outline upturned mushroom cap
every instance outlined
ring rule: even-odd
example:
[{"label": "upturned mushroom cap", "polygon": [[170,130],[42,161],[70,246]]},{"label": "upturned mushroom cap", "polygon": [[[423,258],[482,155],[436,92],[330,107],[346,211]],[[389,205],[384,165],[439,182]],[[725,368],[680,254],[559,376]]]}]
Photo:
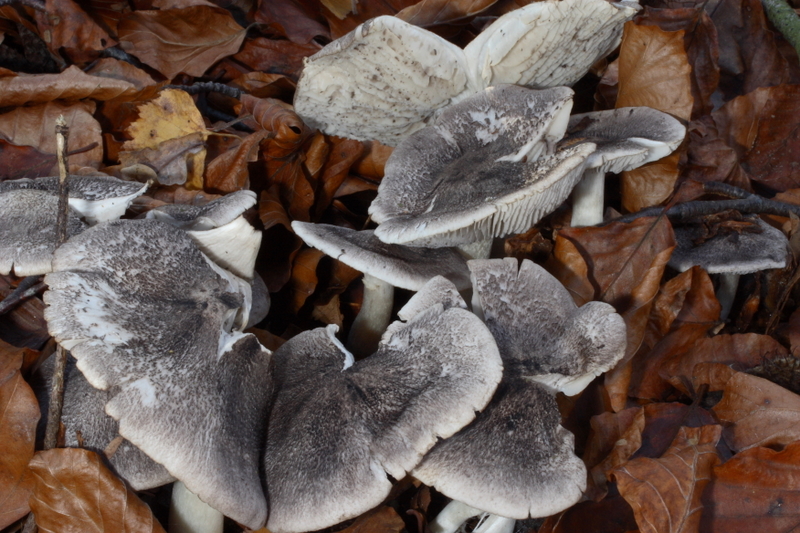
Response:
[{"label": "upturned mushroom cap", "polygon": [[210,506],[252,529],[262,527],[268,511],[257,467],[266,429],[266,412],[271,392],[270,355],[253,336],[238,333],[250,310],[243,304],[249,296],[249,285],[218,267],[201,253],[184,231],[154,220],[113,221],[90,229],[61,246],[54,255],[54,271],[44,279],[51,289],[45,295],[47,327],[60,344],[73,352],[77,365],[92,386],[112,392],[105,411],[120,423],[119,433],[159,463]]},{"label": "upturned mushroom cap", "polygon": [[620,43],[624,22],[631,19],[640,8],[637,2],[629,1],[613,3],[604,0],[548,0],[531,4],[503,15],[473,40],[464,50],[470,69],[473,87],[480,88],[506,83],[542,88],[573,84],[586,74],[592,65],[615,49]]},{"label": "upturned mushroom cap", "polygon": [[198,246],[200,250],[219,265],[236,275],[249,280],[253,278],[255,262],[261,242],[262,233],[254,229],[241,214],[257,203],[257,197],[253,191],[241,190],[212,201],[203,206],[175,205],[160,206],[148,212],[146,218],[162,221],[185,230]]},{"label": "upturned mushroom cap", "polygon": [[[93,176],[70,175],[68,180],[69,186],[69,205],[92,225],[104,221],[117,219],[121,217],[134,199],[145,192],[149,185],[136,182],[123,181],[111,176]],[[47,191],[54,195],[58,193],[59,177],[44,177],[32,179],[27,178],[16,180],[10,180],[0,183],[0,194],[11,190],[28,189]]]},{"label": "upturned mushroom cap", "polygon": [[452,281],[461,290],[468,288],[470,283],[466,260],[454,248],[415,248],[398,245],[387,244],[375,237],[373,230],[359,231],[332,225],[307,223],[294,221],[291,228],[309,245],[360,271],[370,275],[393,286],[413,291],[417,291],[433,277],[440,275]]},{"label": "upturned mushroom cap", "polygon": [[485,407],[502,375],[502,367],[493,339],[480,320],[464,309],[443,309],[440,304],[426,310],[381,343],[376,353],[356,363],[334,337],[335,325],[304,332],[288,341],[274,354],[276,387],[264,462],[271,509],[267,527],[275,533],[310,531],[323,528],[360,514],[381,503],[392,487],[386,473],[400,480],[440,438],[450,436],[474,418],[476,411]]},{"label": "upturned mushroom cap", "polygon": [[[0,194],[0,274],[7,275],[13,271],[16,276],[27,276],[44,274],[52,271],[52,258],[57,242],[56,228],[58,208],[58,198],[46,191],[32,190],[12,190]],[[74,210],[69,209],[67,227],[68,237],[78,234],[86,227]]]},{"label": "upturned mushroom cap", "polygon": [[587,158],[586,169],[597,168],[604,173],[619,173],[662,158],[671,153],[678,147],[685,137],[686,129],[679,121],[670,115],[648,107],[629,107],[603,111],[593,112],[571,116],[563,143],[570,143],[578,140],[591,142],[596,145],[596,151]]},{"label": "upturned mushroom cap", "polygon": [[375,221],[381,223],[374,233],[384,242],[417,246],[457,246],[526,230],[564,201],[580,178],[586,157],[594,151],[593,143],[579,144],[542,157],[565,132],[573,92],[566,87],[539,91],[513,86],[499,86],[490,88],[446,109],[432,125],[414,134],[396,149],[387,161],[385,175],[369,211]]},{"label": "upturned mushroom cap", "polygon": [[693,245],[694,241],[702,236],[703,229],[700,224],[681,226],[674,228],[677,245],[670,258],[669,265],[680,271],[684,271],[696,265],[700,266],[710,273],[746,274],[768,269],[785,268],[789,243],[787,237],[779,230],[766,223],[755,215],[746,219],[756,223],[761,232],[738,232],[720,233],[698,245]]},{"label": "upturned mushroom cap", "polygon": [[504,377],[489,405],[472,423],[452,437],[438,443],[412,472],[416,478],[449,497],[486,512],[517,519],[549,516],[568,508],[579,500],[586,486],[586,470],[582,461],[574,455],[574,436],[560,425],[560,415],[554,396],[541,384],[518,377]]},{"label": "upturned mushroom cap", "polygon": [[570,395],[578,394],[596,376],[611,369],[624,355],[626,344],[626,328],[623,320],[610,305],[602,302],[589,302],[578,309],[566,288],[541,267],[525,259],[519,267],[515,258],[489,260],[475,260],[468,262],[474,287],[473,309],[483,316],[498,345],[508,375],[525,377]]},{"label": "upturned mushroom cap", "polygon": [[376,140],[393,147],[412,133],[424,127],[436,110],[449,104],[468,87],[467,65],[461,49],[430,32],[390,16],[381,16],[366,22],[307,59],[295,93],[294,109],[308,125],[330,134],[364,140]]}]

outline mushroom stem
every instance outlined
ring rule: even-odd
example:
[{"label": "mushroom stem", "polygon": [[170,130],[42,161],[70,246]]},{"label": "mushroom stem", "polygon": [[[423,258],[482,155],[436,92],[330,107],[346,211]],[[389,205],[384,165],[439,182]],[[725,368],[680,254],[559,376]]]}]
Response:
[{"label": "mushroom stem", "polygon": [[717,292],[717,298],[721,306],[720,320],[725,321],[730,313],[737,291],[740,274],[734,273],[720,273],[720,283]]},{"label": "mushroom stem", "polygon": [[604,189],[604,180],[605,174],[600,166],[599,168],[586,169],[581,180],[573,190],[573,206],[571,224],[572,227],[579,227],[592,226],[601,223],[603,219]]},{"label": "mushroom stem", "polygon": [[457,248],[462,255],[468,260],[475,259],[489,259],[493,242],[492,238],[471,243],[459,246]]},{"label": "mushroom stem", "polygon": [[224,515],[201,500],[180,481],[176,481],[173,486],[169,519],[169,533],[221,533],[223,528]]},{"label": "mushroom stem", "polygon": [[392,310],[394,289],[392,285],[368,274],[364,274],[363,279],[364,291],[361,309],[353,323],[348,338],[348,349],[356,356],[363,357],[374,353],[377,349],[380,340],[390,321]]},{"label": "mushroom stem", "polygon": [[429,523],[429,529],[430,533],[455,533],[464,522],[472,517],[482,513],[482,511],[456,500],[452,500],[436,517],[433,521]]},{"label": "mushroom stem", "polygon": [[516,520],[512,518],[508,518],[497,515],[487,513],[484,516],[478,526],[473,531],[473,533],[513,533],[515,528]]}]

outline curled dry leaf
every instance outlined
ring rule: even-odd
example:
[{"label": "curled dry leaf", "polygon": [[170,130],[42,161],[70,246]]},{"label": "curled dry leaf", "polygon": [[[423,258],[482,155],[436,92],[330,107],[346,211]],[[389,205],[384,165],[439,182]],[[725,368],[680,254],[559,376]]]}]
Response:
[{"label": "curled dry leaf", "polygon": [[119,23],[118,32],[121,47],[170,79],[182,72],[192,76],[201,76],[214,64],[222,58],[235,54],[239,50],[247,31],[237,24],[229,12],[223,9],[206,6],[192,6],[181,9],[169,9],[154,11],[136,11],[123,18]]},{"label": "curled dry leaf", "polygon": [[83,51],[89,50],[98,51],[117,45],[116,41],[110,37],[108,33],[73,0],[46,0],[44,11],[35,10],[35,16],[42,38],[53,53],[58,54],[61,47]]},{"label": "curled dry leaf", "polygon": [[329,206],[340,187],[347,177],[351,168],[361,156],[364,150],[363,144],[359,141],[342,138],[331,138],[332,145],[329,156],[323,167],[315,201],[315,218],[318,219]]},{"label": "curled dry leaf", "polygon": [[624,464],[641,445],[641,435],[645,425],[644,409],[632,407],[616,413],[607,412],[594,416],[590,421],[592,431],[583,459],[589,469],[589,477],[590,483],[586,492],[587,496],[596,502],[607,495],[606,482],[608,472]]},{"label": "curled dry leaf", "polygon": [[[616,103],[616,108],[632,106],[648,106],[684,119],[690,119],[693,103],[691,91],[691,69],[684,47],[684,31],[666,32],[654,26],[639,26],[629,22],[625,25],[620,49],[618,93]],[[678,175],[677,167],[678,155],[674,154],[666,158],[623,173],[622,186],[623,195],[622,202],[624,208],[632,212],[660,203],[671,194]]]},{"label": "curled dry leaf", "polygon": [[260,130],[242,139],[237,146],[233,147],[212,160],[208,165],[205,180],[204,187],[208,189],[228,193],[249,188],[249,178],[248,163],[256,161],[258,156],[259,144],[269,133],[265,130]]},{"label": "curled dry leaf", "polygon": [[111,531],[129,533],[164,533],[164,530],[155,518],[147,505],[129,488],[106,467],[96,453],[85,449],[65,448],[38,452],[30,463],[36,482],[31,501],[31,507],[40,530],[45,533],[106,533]]},{"label": "curled dry leaf", "polygon": [[701,182],[716,181],[725,182],[746,190],[752,190],[750,179],[742,168],[736,151],[724,141],[711,115],[706,115],[688,124],[687,161],[683,173],[685,179],[691,179]]},{"label": "curled dry leaf", "polygon": [[693,378],[695,389],[701,384],[708,384],[710,391],[723,391],[722,400],[714,406],[713,410],[720,420],[729,424],[724,433],[725,440],[733,450],[740,451],[759,446],[778,446],[787,444],[800,439],[800,397],[784,388],[767,380],[734,370],[726,365],[718,363],[700,363],[694,367],[694,374]]},{"label": "curled dry leaf", "polygon": [[719,463],[715,447],[721,432],[721,426],[706,426],[699,428],[682,428],[666,453],[659,459],[641,458],[635,459],[613,471],[620,493],[632,506],[641,533],[690,533],[698,530],[702,509],[701,496],[711,477],[712,467]]},{"label": "curled dry leaf", "polygon": [[781,452],[761,447],[741,452],[723,464],[714,468],[714,478],[703,495],[704,512],[701,522],[701,531],[711,533],[788,533],[795,530],[800,522],[800,442],[793,442]]},{"label": "curled dry leaf", "polygon": [[397,17],[411,24],[422,27],[432,26],[451,23],[466,18],[476,16],[495,4],[498,0],[461,0],[457,1],[447,0],[423,0],[418,3],[405,8],[396,14]]},{"label": "curled dry leaf", "polygon": [[326,255],[322,252],[313,248],[307,248],[300,251],[294,258],[290,282],[291,288],[293,294],[291,304],[292,312],[296,314],[305,303],[309,296],[313,294],[316,288],[318,281],[316,270],[319,262]]},{"label": "curled dry leaf", "polygon": [[78,100],[86,98],[102,101],[111,99],[121,95],[132,95],[136,90],[133,84],[123,80],[86,74],[76,66],[72,65],[59,74],[39,74],[31,75],[22,73],[17,76],[0,78],[0,98],[5,106],[17,106],[25,104],[49,102],[55,100]]},{"label": "curled dry leaf", "polygon": [[277,158],[286,157],[297,150],[304,141],[310,136],[311,132],[296,113],[286,104],[280,100],[269,98],[257,98],[244,93],[241,98],[242,106],[239,115],[251,114],[256,123],[265,130],[273,134],[273,143],[269,156]]},{"label": "curled dry leaf", "polygon": [[29,512],[28,502],[33,486],[33,477],[28,467],[28,463],[34,455],[34,449],[37,423],[40,417],[38,404],[34,393],[19,373],[23,362],[23,351],[0,341],[0,432],[3,442],[0,458],[0,529],[5,528]]}]

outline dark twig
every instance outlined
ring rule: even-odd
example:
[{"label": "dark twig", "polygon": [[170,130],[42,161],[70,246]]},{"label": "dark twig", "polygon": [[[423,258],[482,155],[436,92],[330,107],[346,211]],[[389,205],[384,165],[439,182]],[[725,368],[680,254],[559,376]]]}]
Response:
[{"label": "dark twig", "polygon": [[21,5],[32,8],[38,11],[45,11],[45,2],[42,0],[0,0],[0,7],[8,5]]},{"label": "dark twig", "polygon": [[42,291],[47,286],[41,280],[41,276],[28,276],[21,281],[17,287],[0,302],[0,315],[5,314],[22,302]]},{"label": "dark twig", "polygon": [[118,47],[111,47],[103,50],[100,54],[101,57],[107,57],[119,60],[120,61],[126,62],[141,69],[144,66],[137,58],[129,54],[120,48]]},{"label": "dark twig", "polygon": [[208,92],[216,92],[226,96],[238,99],[243,95],[241,90],[221,83],[213,82],[198,82],[191,85],[168,85],[163,88],[179,89],[193,95]]}]

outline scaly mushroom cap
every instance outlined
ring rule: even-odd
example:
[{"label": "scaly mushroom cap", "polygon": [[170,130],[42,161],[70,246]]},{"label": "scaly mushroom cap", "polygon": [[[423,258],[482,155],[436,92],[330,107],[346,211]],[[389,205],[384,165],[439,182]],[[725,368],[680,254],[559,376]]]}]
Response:
[{"label": "scaly mushroom cap", "polygon": [[439,304],[420,313],[404,327],[396,327],[390,338],[382,340],[377,353],[355,363],[334,336],[335,325],[304,332],[285,343],[274,355],[276,393],[268,427],[269,432],[264,462],[271,508],[267,528],[276,533],[317,530],[358,515],[381,503],[392,487],[386,473],[400,480],[440,438],[448,437],[472,420],[490,399],[503,371],[492,336],[478,318],[463,309],[445,309]]},{"label": "scaly mushroom cap", "polygon": [[469,273],[465,259],[453,248],[429,249],[387,244],[375,237],[373,230],[359,231],[332,225],[307,223],[294,221],[291,228],[310,246],[314,247],[352,267],[396,287],[417,291],[433,277],[440,275],[452,281],[461,291],[470,286]]},{"label": "scaly mushroom cap", "polygon": [[412,133],[424,127],[436,110],[450,104],[454,98],[467,89],[467,65],[461,49],[430,32],[390,16],[381,16],[368,21],[307,59],[295,93],[294,110],[308,125],[330,134],[364,140],[376,140],[393,147]]},{"label": "scaly mushroom cap", "polygon": [[270,355],[253,336],[238,333],[249,312],[249,284],[217,267],[198,250],[184,231],[154,220],[114,221],[90,229],[61,246],[54,255],[54,271],[44,279],[51,289],[45,295],[47,327],[59,343],[72,351],[78,366],[91,385],[113,393],[105,411],[120,423],[119,433],[159,463],[208,504],[235,520],[256,530],[266,522],[267,508],[258,472],[259,453],[262,448],[271,384],[269,369]]},{"label": "scaly mushroom cap", "polygon": [[226,195],[201,206],[177,204],[170,204],[159,206],[146,213],[146,218],[160,220],[187,231],[203,231],[220,227],[233,221],[241,215],[248,209],[257,203],[257,195],[251,190],[241,190]]},{"label": "scaly mushroom cap", "polygon": [[[103,176],[93,175],[89,176],[75,175],[70,175],[68,180],[69,188],[69,205],[83,217],[91,225],[101,222],[120,218],[135,198],[143,194],[147,188],[147,184],[120,180],[111,176]],[[16,180],[10,180],[0,183],[0,194],[8,191],[22,189],[47,191],[52,194],[58,194],[59,177],[43,177],[32,179],[27,178]]]},{"label": "scaly mushroom cap", "polygon": [[539,91],[513,86],[496,86],[488,89],[446,109],[432,125],[414,134],[396,149],[387,161],[385,174],[369,212],[380,225],[374,233],[386,243],[436,247],[461,245],[524,231],[563,202],[581,176],[585,159],[595,150],[592,143],[577,144],[541,158],[565,132],[571,107],[572,90],[563,87]]},{"label": "scaly mushroom cap", "polygon": [[611,369],[624,355],[626,344],[626,328],[623,320],[610,305],[602,302],[589,302],[578,309],[566,288],[541,267],[525,259],[518,270],[516,258],[469,261],[474,288],[473,309],[482,314],[497,343],[508,375],[526,377],[569,395],[577,394],[596,376]]},{"label": "scaly mushroom cap", "polygon": [[560,415],[554,396],[541,384],[518,377],[504,377],[489,405],[472,423],[452,437],[438,443],[412,472],[413,476],[447,496],[480,510],[510,518],[522,519],[549,516],[568,508],[579,500],[586,486],[586,470],[582,461],[574,455],[574,436],[560,425]]},{"label": "scaly mushroom cap", "polygon": [[537,88],[572,85],[585,75],[593,64],[613,51],[620,43],[624,23],[632,18],[640,8],[637,2],[627,1],[613,3],[603,0],[549,0],[533,3],[503,15],[476,37],[464,50],[472,77],[472,85],[478,89],[499,84],[514,84]]},{"label": "scaly mushroom cap", "polygon": [[571,116],[564,142],[588,141],[596,144],[596,151],[587,158],[586,169],[597,168],[604,173],[618,173],[638,167],[649,162],[658,160],[673,152],[684,139],[686,128],[675,118],[667,114],[648,107],[628,107],[604,111],[593,112]]},{"label": "scaly mushroom cap", "polygon": [[[16,276],[27,276],[44,274],[52,271],[52,258],[57,242],[56,230],[58,207],[58,197],[46,191],[21,189],[0,193],[0,274],[7,275],[13,271]],[[86,226],[73,209],[68,210],[67,237],[75,235],[83,231]]]}]

